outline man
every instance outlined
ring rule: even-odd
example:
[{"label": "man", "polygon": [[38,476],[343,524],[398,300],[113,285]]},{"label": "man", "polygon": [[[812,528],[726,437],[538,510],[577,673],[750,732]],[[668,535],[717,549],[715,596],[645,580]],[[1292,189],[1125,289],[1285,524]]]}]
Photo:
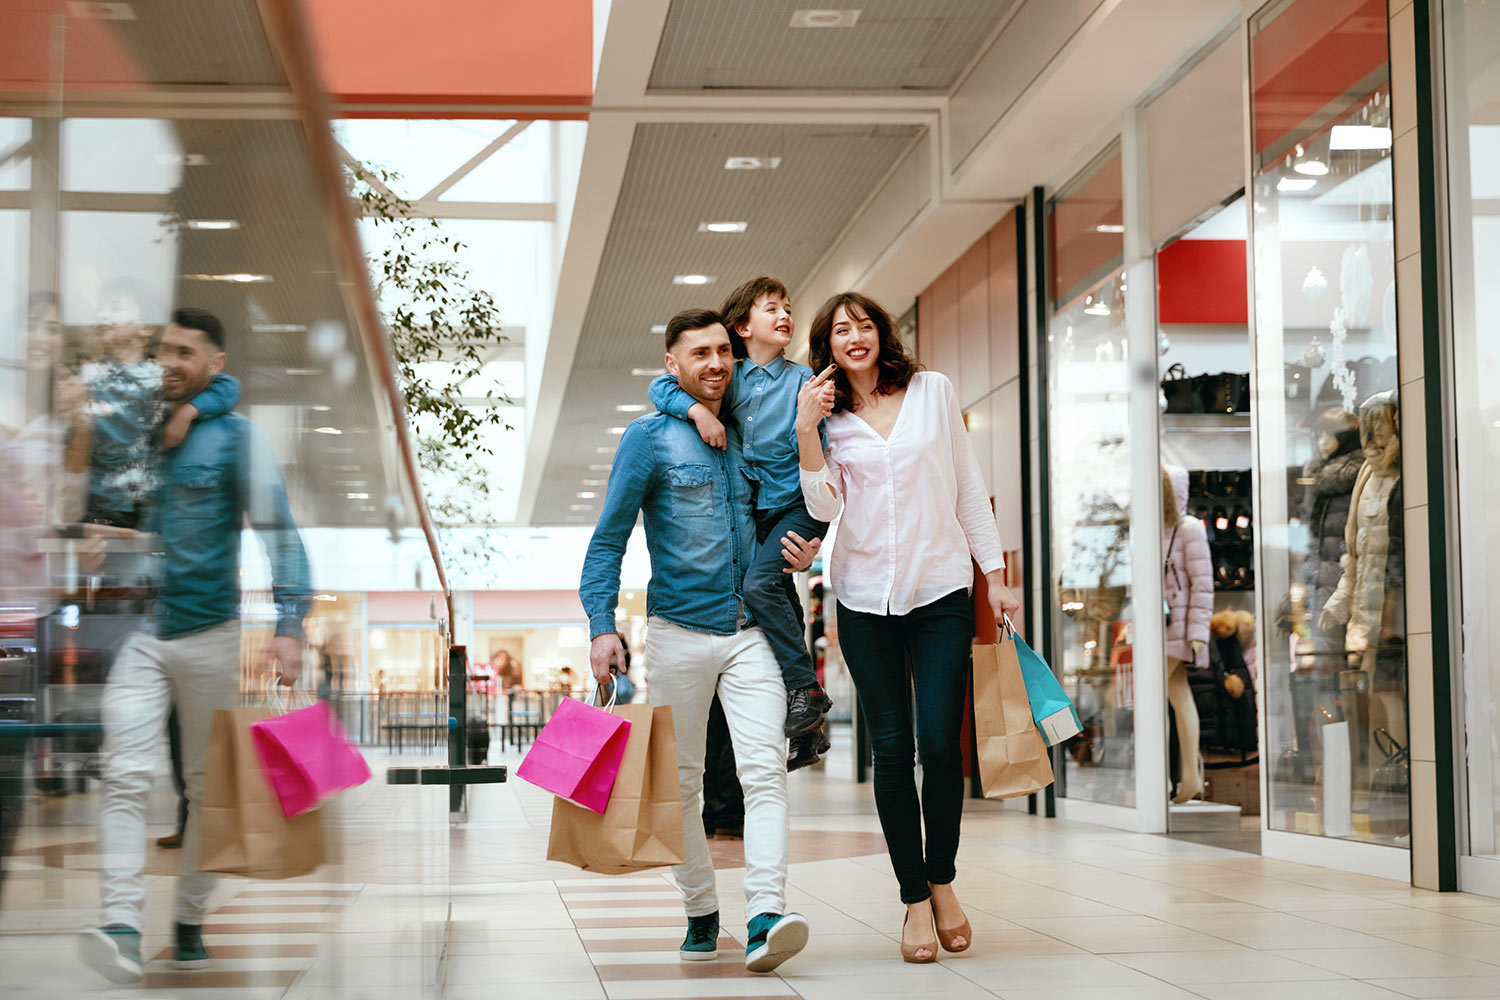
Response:
[{"label": "man", "polygon": [[[302,666],[302,621],[311,600],[307,556],[289,510],[279,463],[267,439],[242,415],[227,413],[198,420],[181,446],[161,458],[161,494],[149,506],[163,555],[155,629],[133,635],[119,653],[108,678],[102,705],[105,767],[100,824],[102,924],[83,937],[83,959],[112,982],[129,983],[141,979],[140,937],[143,924],[146,805],[172,703],[179,707],[183,772],[190,809],[179,862],[174,919],[175,966],[200,969],[211,959],[202,942],[202,922],[217,875],[198,871],[198,835],[208,734],[214,711],[236,705],[240,663],[239,578],[240,532],[246,520],[259,532],[270,558],[278,623],[263,655],[285,686],[295,683]],[[174,409],[194,398],[225,366],[225,332],[220,320],[203,310],[180,309],[164,333],[159,351],[164,397]]]},{"label": "man", "polygon": [[[757,548],[749,482],[742,473],[742,452],[737,433],[731,429],[724,451],[706,444],[692,424],[656,412],[633,421],[620,440],[602,512],[586,557],[580,592],[590,622],[592,671],[602,685],[624,657],[615,623],[622,555],[639,513],[643,513],[652,572],[647,601],[649,624],[646,645],[651,703],[671,706],[676,730],[686,860],[674,869],[690,925],[679,955],[686,962],[716,959],[719,919],[715,877],[700,816],[707,719],[715,692],[722,701],[745,791],[745,890],[748,927],[746,966],[752,972],[769,972],[803,949],[809,934],[805,916],[784,912],[789,821],[785,761],[786,694],[779,665],[764,634],[745,610],[742,581]],[[666,332],[666,364],[683,390],[712,411],[719,408],[734,365],[729,336],[720,316],[711,310],[689,310],[672,317]],[[818,546],[791,534],[781,541],[792,572],[809,566]]]}]

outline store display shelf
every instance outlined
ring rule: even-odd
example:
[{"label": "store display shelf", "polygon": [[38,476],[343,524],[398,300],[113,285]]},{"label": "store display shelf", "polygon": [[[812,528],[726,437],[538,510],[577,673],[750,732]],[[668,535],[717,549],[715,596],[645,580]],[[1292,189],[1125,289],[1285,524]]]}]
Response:
[{"label": "store display shelf", "polygon": [[1168,413],[1162,415],[1163,429],[1166,433],[1222,432],[1249,432],[1251,427],[1251,414],[1246,413]]}]

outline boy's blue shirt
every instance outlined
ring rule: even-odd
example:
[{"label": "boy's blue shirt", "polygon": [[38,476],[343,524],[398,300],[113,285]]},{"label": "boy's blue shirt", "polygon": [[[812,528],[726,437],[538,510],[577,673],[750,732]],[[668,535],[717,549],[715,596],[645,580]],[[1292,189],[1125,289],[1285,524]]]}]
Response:
[{"label": "boy's blue shirt", "polygon": [[[743,470],[746,477],[757,483],[756,508],[762,511],[777,511],[801,500],[800,461],[795,429],[798,393],[813,374],[810,367],[791,361],[783,354],[760,366],[748,358],[738,358],[721,413],[727,423],[733,422],[740,434],[745,464]],[[649,389],[650,401],[663,413],[685,420],[695,400],[679,386],[676,377],[669,374],[654,379]],[[820,424],[820,431],[826,447],[826,434]]]}]

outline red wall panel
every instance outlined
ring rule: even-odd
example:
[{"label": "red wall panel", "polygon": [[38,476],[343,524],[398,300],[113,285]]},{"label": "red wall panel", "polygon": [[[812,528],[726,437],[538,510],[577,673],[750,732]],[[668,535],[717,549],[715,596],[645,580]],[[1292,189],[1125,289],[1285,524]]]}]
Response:
[{"label": "red wall panel", "polygon": [[1245,240],[1185,240],[1174,242],[1158,253],[1157,260],[1158,299],[1159,322],[1166,324],[1243,324],[1248,322],[1248,298],[1246,261],[1247,245]]}]

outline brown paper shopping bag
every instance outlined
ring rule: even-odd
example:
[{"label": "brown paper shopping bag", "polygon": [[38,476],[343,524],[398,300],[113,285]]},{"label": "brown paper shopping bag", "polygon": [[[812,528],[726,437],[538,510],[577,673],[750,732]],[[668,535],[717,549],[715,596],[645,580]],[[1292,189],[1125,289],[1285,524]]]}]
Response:
[{"label": "brown paper shopping bag", "polygon": [[554,800],[547,858],[603,874],[618,874],[682,863],[684,847],[675,733],[670,707],[633,704],[614,707],[613,712],[631,722],[625,753],[605,811],[601,815],[559,797]]},{"label": "brown paper shopping bag", "polygon": [[250,724],[273,715],[266,707],[214,711],[205,766],[203,801],[199,826],[199,869],[266,879],[291,878],[311,873],[326,861],[321,811],[313,810],[287,819],[276,795],[263,773],[251,739]]},{"label": "brown paper shopping bag", "polygon": [[973,666],[975,729],[982,789],[987,798],[1006,798],[1034,793],[1050,784],[1054,777],[1046,744],[1035,724],[1013,638],[996,643],[975,643],[972,648]]}]

